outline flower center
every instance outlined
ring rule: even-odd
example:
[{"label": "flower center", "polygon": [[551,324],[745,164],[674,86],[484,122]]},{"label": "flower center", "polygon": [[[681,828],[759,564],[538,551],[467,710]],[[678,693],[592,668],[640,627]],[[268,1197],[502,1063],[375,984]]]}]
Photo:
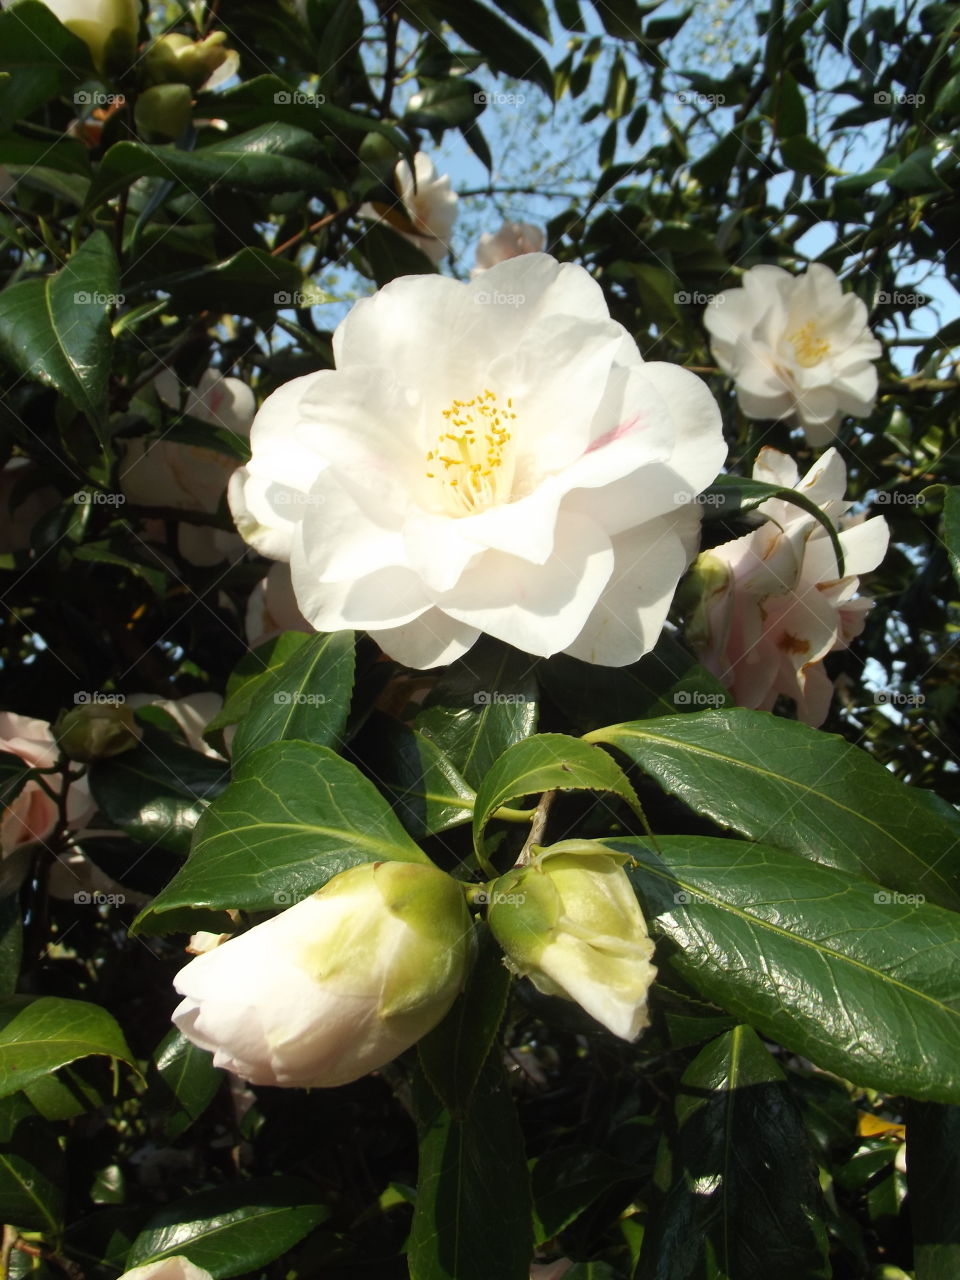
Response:
[{"label": "flower center", "polygon": [[809,321],[788,336],[788,340],[793,345],[797,362],[801,366],[807,368],[817,365],[830,351],[830,344],[819,335],[814,321]]},{"label": "flower center", "polygon": [[446,428],[439,436],[435,447],[425,455],[429,468],[425,473],[445,513],[457,517],[473,515],[510,500],[514,475],[514,451],[509,425],[517,418],[509,398],[502,407],[494,390],[484,389],[468,401],[455,399],[442,412]]}]

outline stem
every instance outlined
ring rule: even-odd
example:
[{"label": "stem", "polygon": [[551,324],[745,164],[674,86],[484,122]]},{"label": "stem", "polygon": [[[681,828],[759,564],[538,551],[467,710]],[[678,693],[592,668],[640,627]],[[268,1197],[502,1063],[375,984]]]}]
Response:
[{"label": "stem", "polygon": [[533,848],[541,844],[543,835],[549,816],[550,810],[558,792],[554,789],[543,793],[537,806],[533,813],[530,832],[517,860],[515,866],[523,866],[529,864],[533,855]]},{"label": "stem", "polygon": [[532,822],[537,811],[533,809],[522,810],[503,806],[493,812],[492,817],[506,821],[517,823],[528,823]]},{"label": "stem", "polygon": [[354,203],[324,216],[300,232],[296,234],[271,251],[271,256],[278,256],[286,250],[304,239],[308,236],[340,219],[350,215],[359,207]]},{"label": "stem", "polygon": [[396,63],[398,16],[396,12],[396,0],[391,0],[384,9],[382,15],[385,29],[386,53],[383,90],[380,107],[380,115],[385,118],[391,116],[391,101],[396,78]]}]

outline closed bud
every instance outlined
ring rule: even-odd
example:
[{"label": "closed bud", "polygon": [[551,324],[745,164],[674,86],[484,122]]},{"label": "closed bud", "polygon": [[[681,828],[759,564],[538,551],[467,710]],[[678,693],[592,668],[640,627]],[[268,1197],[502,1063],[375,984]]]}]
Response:
[{"label": "closed bud", "polygon": [[462,888],[451,877],[431,866],[399,861],[356,866],[332,878],[323,889],[282,913],[191,961],[175,978],[175,987],[184,999],[172,1017],[185,1037],[214,1054],[214,1063],[255,1084],[316,1087],[344,1085],[386,1064],[439,1024],[464,985],[471,954],[472,927]]},{"label": "closed bud", "polygon": [[217,30],[198,42],[180,33],[171,33],[161,36],[148,47],[143,60],[145,77],[149,84],[184,84],[194,91],[215,86],[235,72],[239,62],[238,53],[225,47],[226,33]]},{"label": "closed bud", "polygon": [[515,869],[499,879],[492,888],[488,922],[512,969],[529,978],[542,993],[572,1000],[614,1034],[632,1042],[649,1022],[646,997],[657,970],[649,961],[654,951],[639,904],[624,870],[612,854],[546,852],[535,864]]},{"label": "closed bud", "polygon": [[156,135],[165,139],[178,139],[189,125],[192,115],[192,93],[186,84],[156,84],[139,95],[135,108],[135,118],[138,129],[144,135]]},{"label": "closed bud", "polygon": [[61,714],[52,729],[59,748],[72,760],[85,763],[118,755],[136,746],[143,733],[136,723],[133,710],[119,704],[83,704]]}]

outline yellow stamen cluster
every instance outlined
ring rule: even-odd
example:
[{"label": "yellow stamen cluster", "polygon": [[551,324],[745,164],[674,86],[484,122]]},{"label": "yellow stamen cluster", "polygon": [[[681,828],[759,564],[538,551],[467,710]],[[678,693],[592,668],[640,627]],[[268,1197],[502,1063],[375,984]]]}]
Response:
[{"label": "yellow stamen cluster", "polygon": [[511,398],[502,408],[494,391],[485,389],[468,401],[455,399],[442,412],[447,428],[439,437],[435,448],[427,453],[426,461],[434,466],[425,472],[427,479],[439,481],[445,506],[465,515],[482,511],[498,500],[497,483],[507,478],[501,472],[510,453],[509,446],[512,439],[508,424],[517,418]]},{"label": "yellow stamen cluster", "polygon": [[807,368],[815,366],[827,355],[830,349],[830,344],[818,335],[814,321],[809,321],[787,337],[794,347],[797,361],[801,366]]}]

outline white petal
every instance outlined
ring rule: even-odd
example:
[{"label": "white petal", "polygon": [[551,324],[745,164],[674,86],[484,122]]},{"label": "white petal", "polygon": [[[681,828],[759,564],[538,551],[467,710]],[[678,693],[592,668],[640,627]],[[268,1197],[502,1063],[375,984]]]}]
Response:
[{"label": "white petal", "polygon": [[370,635],[388,656],[407,667],[422,670],[449,664],[464,655],[481,635],[479,630],[459,622],[436,608],[431,608],[406,625],[388,630],[371,630]]}]

